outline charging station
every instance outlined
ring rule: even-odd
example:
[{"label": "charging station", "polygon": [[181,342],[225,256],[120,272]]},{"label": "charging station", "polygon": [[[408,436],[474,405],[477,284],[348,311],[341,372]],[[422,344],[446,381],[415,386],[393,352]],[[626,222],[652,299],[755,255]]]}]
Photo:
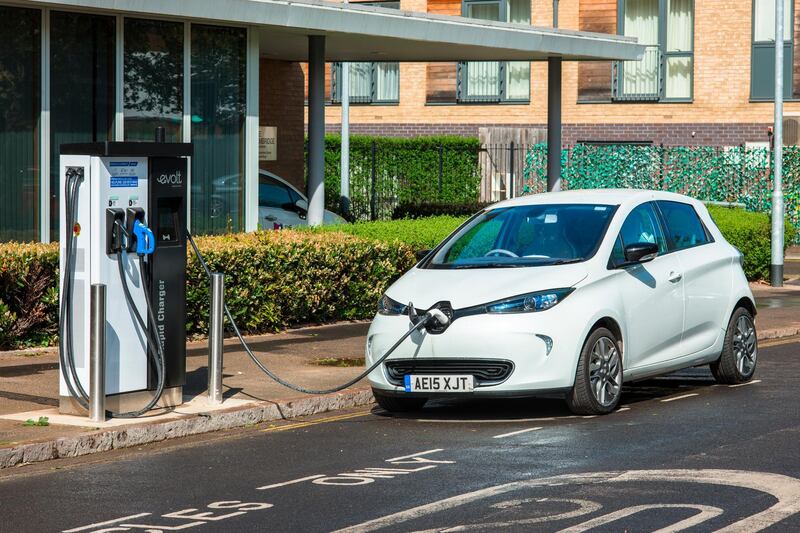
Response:
[{"label": "charging station", "polygon": [[185,298],[187,195],[187,172],[192,150],[192,143],[138,142],[106,142],[62,145],[60,161],[60,310],[60,412],[67,414],[85,414],[87,410],[90,370],[89,366],[90,328],[90,290],[93,283],[106,285],[105,359],[105,382],[106,406],[113,413],[140,415],[142,407],[181,405],[185,376],[186,308]]}]

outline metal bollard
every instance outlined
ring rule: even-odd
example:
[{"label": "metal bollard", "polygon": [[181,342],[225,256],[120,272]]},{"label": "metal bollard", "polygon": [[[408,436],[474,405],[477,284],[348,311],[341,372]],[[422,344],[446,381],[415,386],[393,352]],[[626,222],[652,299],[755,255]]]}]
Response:
[{"label": "metal bollard", "polygon": [[211,295],[209,329],[208,388],[209,401],[214,404],[222,404],[223,339],[224,279],[223,273],[213,273],[211,277]]},{"label": "metal bollard", "polygon": [[106,284],[92,284],[90,299],[90,350],[89,417],[92,422],[105,422],[106,416],[105,375],[106,351]]}]

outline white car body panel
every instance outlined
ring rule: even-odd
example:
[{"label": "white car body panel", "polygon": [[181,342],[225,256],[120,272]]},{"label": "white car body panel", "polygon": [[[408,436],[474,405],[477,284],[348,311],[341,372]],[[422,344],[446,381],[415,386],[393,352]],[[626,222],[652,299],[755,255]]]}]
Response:
[{"label": "white car body panel", "polygon": [[[755,302],[738,260],[738,251],[726,242],[701,202],[675,194],[655,191],[601,190],[538,194],[509,200],[488,208],[534,204],[598,204],[619,205],[594,256],[583,262],[560,265],[511,268],[437,269],[414,267],[388,288],[385,295],[402,304],[412,303],[421,311],[446,300],[457,310],[535,291],[573,287],[574,291],[550,310],[509,314],[480,314],[461,317],[451,322],[443,333],[414,332],[388,359],[501,359],[513,362],[514,370],[503,383],[475,388],[469,395],[529,395],[543,392],[569,390],[574,384],[576,367],[584,342],[599,321],[614,326],[621,342],[625,382],[716,360],[720,355],[729,317],[742,298]],[[610,268],[609,261],[614,242],[628,214],[641,203],[660,200],[691,204],[715,242],[665,253],[648,262],[623,268]],[[366,356],[368,366],[378,358],[411,326],[408,316],[375,315],[367,337]],[[404,389],[390,381],[384,364],[368,375],[372,387],[385,393],[404,394]],[[553,339],[552,351],[548,354],[541,335]]]}]

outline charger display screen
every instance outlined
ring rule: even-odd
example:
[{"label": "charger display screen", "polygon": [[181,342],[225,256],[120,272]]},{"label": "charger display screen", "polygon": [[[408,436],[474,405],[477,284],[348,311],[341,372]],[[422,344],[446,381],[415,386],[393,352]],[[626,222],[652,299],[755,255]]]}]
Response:
[{"label": "charger display screen", "polygon": [[180,244],[181,240],[180,225],[180,199],[172,198],[159,198],[157,208],[158,214],[157,218],[158,224],[156,230],[156,238],[159,245]]}]

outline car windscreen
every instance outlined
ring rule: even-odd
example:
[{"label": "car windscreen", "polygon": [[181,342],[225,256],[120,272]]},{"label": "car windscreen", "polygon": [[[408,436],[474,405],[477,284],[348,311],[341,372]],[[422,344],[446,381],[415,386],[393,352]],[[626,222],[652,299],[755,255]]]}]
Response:
[{"label": "car windscreen", "polygon": [[583,261],[593,256],[599,246],[616,207],[611,205],[585,204],[540,204],[496,208],[477,215],[448,239],[421,268],[494,268],[553,265]]}]

